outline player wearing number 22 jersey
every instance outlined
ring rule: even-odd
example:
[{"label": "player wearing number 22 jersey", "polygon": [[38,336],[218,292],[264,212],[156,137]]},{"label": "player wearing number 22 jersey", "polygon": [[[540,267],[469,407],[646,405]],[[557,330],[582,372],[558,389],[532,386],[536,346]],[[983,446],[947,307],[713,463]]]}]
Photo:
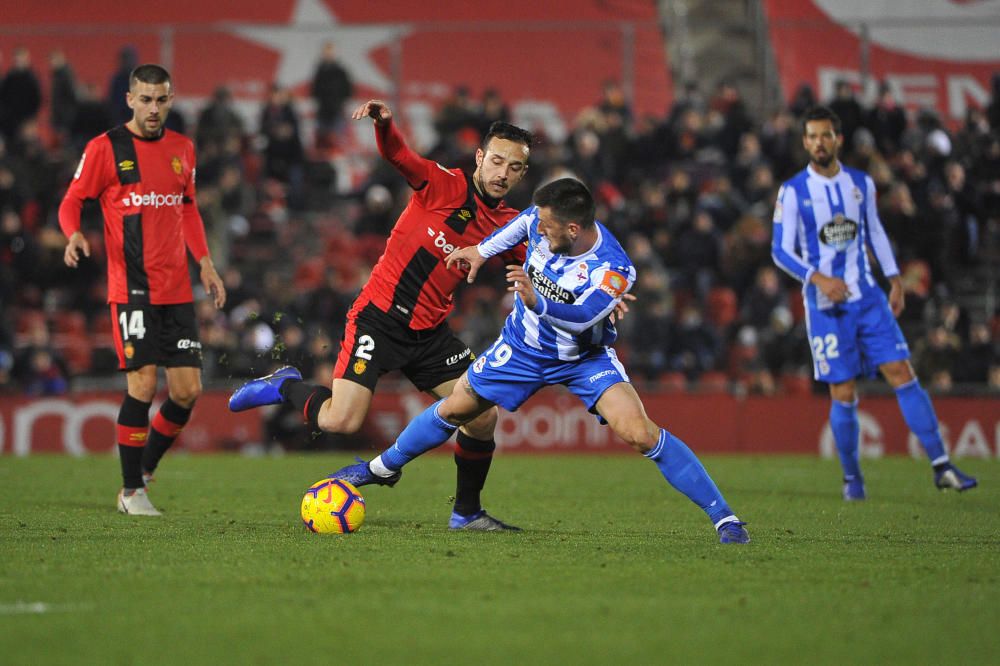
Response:
[{"label": "player wearing number 22 jersey", "polygon": [[[836,157],[842,141],[839,118],[829,109],[820,106],[807,112],[803,126],[803,144],[810,156],[809,166],[782,185],[775,205],[772,256],[777,265],[803,284],[808,333],[814,362],[815,379],[828,383],[832,400],[830,422],[844,472],[843,496],[847,500],[865,500],[866,492],[858,458],[859,427],[855,379],[880,370],[895,391],[904,419],[923,446],[934,469],[936,486],[967,491],[978,483],[952,466],[943,444],[933,406],[910,366],[908,345],[895,319],[905,307],[905,294],[890,244],[877,214],[875,185],[865,173],[842,165]],[[876,282],[868,253],[870,247],[891,287],[889,299]]]}]

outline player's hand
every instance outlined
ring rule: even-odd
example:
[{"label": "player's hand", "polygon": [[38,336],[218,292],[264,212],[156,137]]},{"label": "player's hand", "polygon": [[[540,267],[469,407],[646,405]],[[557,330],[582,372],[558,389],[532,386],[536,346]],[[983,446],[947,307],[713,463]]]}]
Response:
[{"label": "player's hand", "polygon": [[392,118],[392,113],[390,108],[384,101],[373,99],[362,104],[356,108],[352,115],[353,120],[359,120],[370,116],[378,126],[382,126],[390,122]]},{"label": "player's hand", "polygon": [[829,276],[816,272],[813,275],[812,281],[828,299],[835,303],[844,303],[851,294],[846,283],[843,279]]},{"label": "player's hand", "polygon": [[533,309],[537,303],[537,295],[526,273],[521,265],[506,265],[507,273],[506,279],[510,284],[507,291],[519,294],[522,301],[527,308]]},{"label": "player's hand", "polygon": [[468,271],[467,282],[472,283],[476,276],[480,267],[485,263],[486,259],[481,256],[477,246],[467,246],[458,249],[450,253],[445,259],[446,268],[450,270],[456,263],[460,268],[468,266]]},{"label": "player's hand", "polygon": [[222,308],[226,301],[226,292],[224,284],[217,272],[214,265],[209,257],[204,257],[201,261],[201,270],[200,275],[201,281],[207,293],[211,295],[215,306],[218,309]]},{"label": "player's hand", "polygon": [[628,301],[634,302],[636,298],[634,295],[627,293],[623,295],[621,300],[616,304],[614,309],[610,315],[610,322],[613,324],[622,319],[629,310],[628,304],[625,302]]},{"label": "player's hand", "polygon": [[85,257],[90,257],[90,244],[81,232],[77,231],[70,236],[64,252],[64,263],[68,266],[74,268],[78,266],[79,257],[81,252]]},{"label": "player's hand", "polygon": [[888,300],[894,317],[898,318],[905,308],[905,292],[901,279],[898,275],[890,278],[890,291]]}]

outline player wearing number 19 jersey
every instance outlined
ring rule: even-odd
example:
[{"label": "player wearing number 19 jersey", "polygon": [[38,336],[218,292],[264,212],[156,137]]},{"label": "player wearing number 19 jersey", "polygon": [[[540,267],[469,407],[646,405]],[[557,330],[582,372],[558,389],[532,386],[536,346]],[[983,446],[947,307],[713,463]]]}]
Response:
[{"label": "player wearing number 19 jersey", "polygon": [[[118,416],[117,433],[124,485],[118,496],[118,509],[125,514],[159,515],[146,496],[145,486],[162,457],[187,422],[201,389],[201,355],[186,254],[190,252],[200,265],[202,282],[218,308],[224,304],[225,290],[209,256],[202,219],[195,204],[195,155],[192,141],[163,127],[174,96],[169,73],[157,65],[143,65],[132,71],[127,101],[134,114],[131,121],[89,141],[59,210],[59,224],[69,240],[64,257],[67,266],[76,267],[81,253],[89,257],[90,247],[79,226],[83,200],[98,199],[103,214],[105,243],[108,265],[108,295],[119,367],[126,372],[128,389]],[[148,412],[157,387],[156,366],[165,366],[169,396],[150,424]]]},{"label": "player wearing number 19 jersey", "polygon": [[581,182],[569,178],[552,181],[535,192],[535,205],[479,244],[453,253],[447,263],[469,262],[471,278],[486,259],[528,240],[528,258],[523,266],[508,265],[508,281],[516,295],[515,304],[496,343],[472,364],[451,394],[416,417],[385,452],[368,463],[348,466],[331,475],[361,485],[399,478],[401,468],[416,457],[446,441],[456,428],[498,404],[513,412],[541,387],[563,384],[622,439],[655,463],[668,482],[703,510],[712,521],[722,543],[748,543],[749,536],[696,456],[682,441],[649,419],[639,398],[610,345],[617,337],[611,315],[636,278],[634,266],[610,231],[594,219],[594,201],[589,191]]},{"label": "player wearing number 19 jersey", "polygon": [[[943,445],[933,405],[910,367],[908,346],[895,319],[904,308],[904,293],[891,246],[877,214],[875,184],[865,173],[841,165],[837,158],[842,139],[839,117],[823,106],[805,114],[803,143],[811,158],[808,167],[782,185],[775,208],[772,253],[776,264],[803,284],[808,333],[812,349],[816,379],[829,384],[832,401],[830,422],[844,473],[843,497],[848,500],[865,500],[866,492],[858,458],[859,427],[855,378],[871,374],[877,366],[895,391],[904,419],[924,447],[934,469],[936,486],[962,491],[976,486],[976,480],[961,473],[950,461]],[[891,286],[888,300],[874,278],[867,247],[871,248]]]},{"label": "player wearing number 19 jersey", "polygon": [[[373,118],[378,150],[403,176],[415,192],[393,228],[382,256],[349,313],[330,389],[305,383],[295,368],[282,368],[272,375],[247,382],[232,395],[230,408],[236,411],[287,400],[302,412],[304,420],[316,430],[349,434],[359,430],[367,414],[379,377],[392,370],[400,370],[417,388],[439,398],[448,395],[472,359],[472,352],[450,329],[445,320],[453,308],[454,292],[464,275],[446,268],[443,260],[454,248],[477,243],[518,213],[501,199],[526,173],[531,134],[508,123],[494,123],[476,154],[476,171],[470,176],[422,157],[409,148],[392,120],[392,114],[386,103],[372,99],[355,110],[354,119]],[[459,481],[451,527],[470,529],[503,529],[509,527],[482,512],[480,497],[495,446],[493,435],[497,416],[494,410],[459,432],[455,453]],[[518,261],[523,260],[523,248],[515,248],[511,257]]]}]

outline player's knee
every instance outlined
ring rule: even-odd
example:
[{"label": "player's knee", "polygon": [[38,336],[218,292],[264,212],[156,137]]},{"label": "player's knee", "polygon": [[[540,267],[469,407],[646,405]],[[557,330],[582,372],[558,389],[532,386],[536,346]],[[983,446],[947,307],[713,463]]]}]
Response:
[{"label": "player's knee", "polygon": [[185,408],[191,408],[202,394],[203,390],[201,383],[197,382],[186,386],[172,388],[170,392],[170,397],[172,401]]},{"label": "player's knee", "polygon": [[339,434],[354,434],[359,431],[364,419],[364,415],[341,413],[337,413],[330,409],[322,409],[319,413],[317,419],[317,423],[320,429],[325,432]]},{"label": "player's knee", "polygon": [[625,424],[615,429],[619,437],[632,448],[641,453],[649,451],[655,444],[656,440],[649,437],[642,422]]},{"label": "player's knee", "polygon": [[493,438],[498,419],[498,409],[493,407],[484,412],[472,420],[465,424],[464,428],[471,437],[482,440],[489,440]]}]

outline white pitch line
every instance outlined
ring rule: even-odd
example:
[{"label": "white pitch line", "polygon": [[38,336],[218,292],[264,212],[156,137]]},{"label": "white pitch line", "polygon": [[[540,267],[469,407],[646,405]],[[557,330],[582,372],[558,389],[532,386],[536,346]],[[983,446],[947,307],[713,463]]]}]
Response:
[{"label": "white pitch line", "polygon": [[49,613],[55,613],[76,612],[92,608],[94,604],[55,604],[43,602],[25,602],[19,601],[12,604],[0,604],[0,615],[44,614]]}]

